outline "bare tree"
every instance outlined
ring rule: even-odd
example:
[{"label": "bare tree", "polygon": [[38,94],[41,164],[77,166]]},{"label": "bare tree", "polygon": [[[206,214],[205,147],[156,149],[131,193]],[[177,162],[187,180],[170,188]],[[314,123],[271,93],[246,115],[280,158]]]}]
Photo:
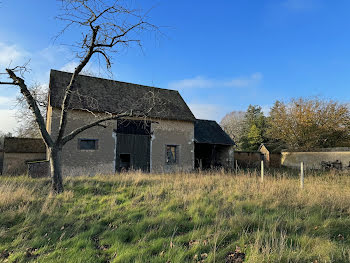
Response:
[{"label": "bare tree", "polygon": [[232,111],[224,116],[220,123],[220,124],[226,133],[234,140],[237,145],[239,145],[242,135],[243,129],[243,125],[245,118],[245,112],[241,111]]},{"label": "bare tree", "polygon": [[[35,117],[32,113],[30,108],[28,106],[26,99],[23,95],[18,95],[16,98],[16,110],[15,117],[17,121],[18,125],[15,129],[16,136],[21,137],[40,138],[41,136],[40,130],[37,124]],[[41,113],[43,117],[46,115],[47,101],[48,92],[47,87],[43,86],[38,83],[34,83],[31,87],[28,88],[36,102]]]},{"label": "bare tree", "polygon": [[40,133],[49,150],[49,154],[52,182],[52,188],[53,192],[58,193],[63,192],[61,161],[62,148],[69,141],[82,132],[92,127],[98,126],[107,121],[120,119],[129,116],[144,116],[144,113],[137,112],[132,109],[116,114],[108,114],[67,134],[66,133],[68,111],[72,95],[75,89],[75,84],[78,76],[95,54],[100,56],[105,60],[107,68],[111,68],[112,52],[118,52],[120,47],[129,47],[130,44],[135,43],[141,46],[141,42],[139,34],[147,30],[157,30],[157,28],[146,21],[145,14],[140,14],[140,10],[131,9],[126,6],[121,5],[122,1],[88,0],[61,0],[63,12],[58,18],[68,23],[61,33],[64,33],[69,27],[76,26],[82,31],[82,39],[78,44],[77,55],[80,61],[73,73],[69,83],[66,87],[61,107],[60,122],[58,134],[55,138],[49,134],[46,128],[45,121],[40,109],[38,102],[35,98],[25,82],[23,74],[27,71],[26,65],[7,68],[5,74],[9,77],[10,81],[1,81],[0,84],[18,86],[33,115],[40,131]]},{"label": "bare tree", "polygon": [[[36,138],[41,138],[41,134],[34,115],[32,114],[31,110],[28,106],[26,98],[21,94],[16,97],[15,106],[16,111],[14,115],[17,121],[18,126],[14,130],[15,134],[19,137]],[[48,87],[36,82],[28,88],[31,93],[33,97],[36,101],[41,112],[42,116],[46,116],[46,112],[48,104]],[[98,75],[97,73],[92,71],[85,68],[79,73],[88,76],[97,77]]]}]

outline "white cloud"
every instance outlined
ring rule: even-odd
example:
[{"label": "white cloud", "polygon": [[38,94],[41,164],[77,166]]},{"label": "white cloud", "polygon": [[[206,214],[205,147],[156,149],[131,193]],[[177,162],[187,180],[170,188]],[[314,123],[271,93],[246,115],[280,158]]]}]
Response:
[{"label": "white cloud", "polygon": [[[105,74],[101,73],[101,71],[93,62],[89,62],[84,68],[81,72],[82,75],[86,75],[98,77],[103,77],[107,78],[109,77]],[[70,61],[59,69],[59,70],[69,72],[74,72],[75,68],[77,67],[79,63],[76,61]]]},{"label": "white cloud", "polygon": [[29,52],[26,51],[22,49],[16,45],[8,45],[4,43],[0,42],[0,66],[3,67],[7,67],[10,65],[16,65],[21,62],[23,62],[24,58],[29,56]]},{"label": "white cloud", "polygon": [[69,72],[73,72],[78,65],[78,62],[74,61],[70,61],[72,62],[69,62],[60,68],[59,70]]},{"label": "white cloud", "polygon": [[215,83],[211,80],[204,78],[200,76],[199,76],[189,79],[180,80],[180,81],[171,82],[169,85],[170,88],[178,89],[183,88],[208,88],[213,86],[214,84]]},{"label": "white cloud", "polygon": [[219,123],[225,114],[225,109],[219,105],[211,104],[190,103],[189,103],[188,105],[191,110],[197,119],[202,119],[215,120]]},{"label": "white cloud", "polygon": [[169,83],[168,88],[178,90],[192,88],[205,88],[222,87],[243,88],[252,86],[256,85],[261,81],[263,77],[262,73],[258,72],[254,73],[247,77],[240,77],[232,78],[227,80],[223,79],[211,79],[199,76],[193,78],[176,81]]},{"label": "white cloud", "polygon": [[14,104],[14,102],[15,98],[13,97],[0,96],[0,108],[4,107],[8,107]]},{"label": "white cloud", "polygon": [[0,118],[1,122],[0,131],[4,132],[5,133],[9,132],[13,132],[14,128],[17,126],[17,122],[14,116],[15,114],[15,110],[5,109],[0,109]]},{"label": "white cloud", "polygon": [[63,58],[61,57],[68,58],[73,58],[73,56],[70,51],[66,48],[62,46],[49,46],[39,51],[38,52],[38,56],[40,56],[40,59],[46,62],[47,63],[53,64],[57,63],[58,59]]}]

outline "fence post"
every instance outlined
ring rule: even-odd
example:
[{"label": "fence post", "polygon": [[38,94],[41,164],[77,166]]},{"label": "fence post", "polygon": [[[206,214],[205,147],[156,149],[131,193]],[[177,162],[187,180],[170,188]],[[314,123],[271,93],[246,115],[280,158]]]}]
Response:
[{"label": "fence post", "polygon": [[261,164],[261,182],[263,182],[264,178],[264,163],[262,159]]},{"label": "fence post", "polygon": [[305,163],[301,162],[300,167],[300,188],[303,189],[304,187],[304,164]]},{"label": "fence post", "polygon": [[236,159],[235,162],[235,169],[237,175],[238,169],[238,163]]}]

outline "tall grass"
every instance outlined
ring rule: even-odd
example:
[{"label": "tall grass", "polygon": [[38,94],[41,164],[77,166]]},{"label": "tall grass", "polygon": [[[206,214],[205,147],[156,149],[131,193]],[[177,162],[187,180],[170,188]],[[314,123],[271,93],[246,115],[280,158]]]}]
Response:
[{"label": "tall grass", "polygon": [[114,175],[100,175],[93,177],[73,177],[65,179],[65,193],[56,196],[49,193],[49,181],[45,179],[36,180],[23,177],[17,178],[0,178],[0,260],[11,262],[173,262],[230,262],[227,256],[238,251],[245,254],[245,262],[350,262],[350,177],[343,174],[308,172],[306,177],[304,189],[300,189],[298,178],[286,172],[269,171],[261,184],[257,171],[242,171],[237,175],[218,171],[205,173],[145,174],[136,172]]}]

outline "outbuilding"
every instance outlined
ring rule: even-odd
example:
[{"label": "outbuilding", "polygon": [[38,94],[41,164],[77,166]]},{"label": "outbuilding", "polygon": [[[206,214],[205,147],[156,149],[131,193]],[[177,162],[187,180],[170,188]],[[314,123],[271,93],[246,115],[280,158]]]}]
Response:
[{"label": "outbuilding", "polygon": [[195,144],[195,167],[199,169],[207,169],[224,167],[225,168],[234,168],[234,148],[235,144],[233,140],[227,135],[216,121],[210,120],[204,120],[196,119],[194,128]]},{"label": "outbuilding", "polygon": [[5,137],[3,145],[2,162],[2,174],[7,175],[18,175],[25,174],[27,170],[27,162],[33,161],[44,160],[46,159],[46,148],[45,144],[42,139],[34,138]]}]

